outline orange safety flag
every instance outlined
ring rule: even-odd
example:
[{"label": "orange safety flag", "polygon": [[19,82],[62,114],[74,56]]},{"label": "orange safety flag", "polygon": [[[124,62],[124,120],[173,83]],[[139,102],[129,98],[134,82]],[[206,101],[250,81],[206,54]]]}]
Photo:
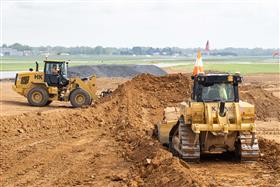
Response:
[{"label": "orange safety flag", "polygon": [[203,62],[202,63],[202,58],[200,50],[200,48],[197,53],[197,56],[193,71],[193,74],[194,76],[199,74],[200,73],[204,73]]}]

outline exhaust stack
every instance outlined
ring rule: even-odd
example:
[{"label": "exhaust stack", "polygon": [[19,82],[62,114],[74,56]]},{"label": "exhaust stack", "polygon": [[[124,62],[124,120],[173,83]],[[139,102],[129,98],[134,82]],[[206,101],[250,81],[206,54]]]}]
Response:
[{"label": "exhaust stack", "polygon": [[225,106],[225,102],[223,101],[221,101],[219,107],[219,114],[222,118],[223,117],[226,115]]},{"label": "exhaust stack", "polygon": [[36,72],[40,71],[39,70],[39,65],[37,61],[35,62],[36,64]]}]

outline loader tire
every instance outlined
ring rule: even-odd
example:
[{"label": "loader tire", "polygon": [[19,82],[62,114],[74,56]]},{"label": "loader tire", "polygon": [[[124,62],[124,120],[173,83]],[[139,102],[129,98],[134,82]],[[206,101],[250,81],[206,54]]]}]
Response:
[{"label": "loader tire", "polygon": [[28,92],[27,97],[28,103],[33,106],[40,106],[38,107],[46,106],[47,102],[48,104],[49,95],[47,91],[42,87],[35,87],[33,88]]},{"label": "loader tire", "polygon": [[79,88],[77,89],[76,89],[71,93],[70,98],[71,105],[76,108],[78,107],[91,105],[92,101],[91,96],[84,90]]}]

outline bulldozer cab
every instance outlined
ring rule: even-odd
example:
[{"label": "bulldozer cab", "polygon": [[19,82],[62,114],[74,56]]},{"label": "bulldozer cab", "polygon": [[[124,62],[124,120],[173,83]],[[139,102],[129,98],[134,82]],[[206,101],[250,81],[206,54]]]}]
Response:
[{"label": "bulldozer cab", "polygon": [[50,86],[55,86],[60,87],[65,86],[69,83],[67,73],[68,66],[68,62],[62,61],[44,61],[45,64],[44,69],[44,74],[46,83]]},{"label": "bulldozer cab", "polygon": [[220,102],[218,101],[227,102],[239,102],[238,85],[241,81],[241,79],[240,75],[236,74],[237,75],[225,74],[201,74],[191,77],[194,81],[192,99],[193,100],[197,102]]}]

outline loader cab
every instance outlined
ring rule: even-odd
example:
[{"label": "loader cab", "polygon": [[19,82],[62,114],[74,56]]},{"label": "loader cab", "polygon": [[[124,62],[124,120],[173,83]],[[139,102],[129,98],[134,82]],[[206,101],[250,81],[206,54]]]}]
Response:
[{"label": "loader cab", "polygon": [[44,69],[45,78],[45,82],[50,86],[62,87],[67,85],[69,83],[68,78],[67,72],[68,66],[68,62],[62,61],[44,61],[45,64]]},{"label": "loader cab", "polygon": [[217,102],[221,101],[226,102],[239,102],[238,83],[242,82],[241,81],[241,76],[238,74],[233,74],[235,75],[229,74],[201,74],[191,77],[194,81],[192,99],[193,100],[197,102]]}]

